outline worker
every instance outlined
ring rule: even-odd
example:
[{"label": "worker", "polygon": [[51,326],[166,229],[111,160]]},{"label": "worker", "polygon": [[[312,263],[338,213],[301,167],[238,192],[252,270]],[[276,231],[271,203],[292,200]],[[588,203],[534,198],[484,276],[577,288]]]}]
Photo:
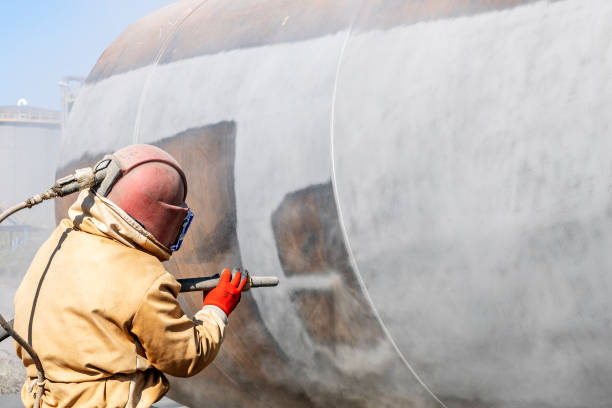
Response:
[{"label": "worker", "polygon": [[[38,354],[45,372],[44,393],[41,397],[40,407],[150,407],[168,391],[169,385],[163,373],[179,377],[187,377],[198,373],[215,358],[221,345],[228,317],[237,304],[246,281],[239,273],[231,280],[229,270],[223,270],[219,285],[205,296],[202,309],[191,319],[186,316],[176,299],[181,285],[162,265],[180,245],[193,215],[185,203],[187,184],[184,172],[174,158],[165,151],[150,145],[132,145],[113,153],[122,171],[105,196],[93,188],[83,191],[50,237],[37,252],[16,294],[14,327]],[[34,407],[38,372],[29,354],[16,343],[16,351],[26,368],[27,378],[20,393],[25,407]]]}]

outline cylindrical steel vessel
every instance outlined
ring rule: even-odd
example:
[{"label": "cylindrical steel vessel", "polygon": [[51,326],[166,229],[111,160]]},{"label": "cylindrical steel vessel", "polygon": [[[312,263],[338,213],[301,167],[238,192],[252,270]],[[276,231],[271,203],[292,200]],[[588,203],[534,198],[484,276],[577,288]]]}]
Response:
[{"label": "cylindrical steel vessel", "polygon": [[[58,176],[133,142],[153,143],[169,151],[184,165],[190,185],[188,201],[197,216],[183,248],[167,265],[178,278],[212,275],[224,268],[247,267],[253,274],[280,276],[280,287],[249,292],[231,318],[226,341],[215,363],[193,379],[173,380],[172,398],[194,406],[300,406],[606,407],[612,397],[611,314],[612,181],[612,3],[607,0],[523,1],[513,0],[331,1],[186,1],[171,5],[133,24],[104,52],[83,86],[67,125]],[[181,295],[185,308],[193,313],[201,304],[201,296]],[[64,217],[66,202],[57,205],[57,218]]]}]

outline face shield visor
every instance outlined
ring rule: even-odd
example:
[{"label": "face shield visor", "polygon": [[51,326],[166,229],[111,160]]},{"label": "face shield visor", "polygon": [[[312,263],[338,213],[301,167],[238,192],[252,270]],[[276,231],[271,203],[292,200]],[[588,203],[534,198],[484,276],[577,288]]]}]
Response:
[{"label": "face shield visor", "polygon": [[182,225],[181,229],[174,243],[169,248],[173,253],[179,250],[194,217],[194,213],[188,208],[187,210],[187,214],[184,219]]}]

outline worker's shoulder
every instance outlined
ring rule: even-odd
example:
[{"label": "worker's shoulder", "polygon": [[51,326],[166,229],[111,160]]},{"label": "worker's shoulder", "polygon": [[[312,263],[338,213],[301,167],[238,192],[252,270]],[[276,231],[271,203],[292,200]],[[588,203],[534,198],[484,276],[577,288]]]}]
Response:
[{"label": "worker's shoulder", "polygon": [[131,247],[110,238],[70,228],[60,224],[50,239],[51,245],[47,246],[45,252],[52,252],[54,242],[59,250],[53,262],[57,267],[90,276],[104,277],[112,282],[129,284],[130,289],[139,286],[148,287],[153,281],[167,273],[161,261],[155,256],[141,249]]},{"label": "worker's shoulder", "polygon": [[74,230],[70,232],[70,238],[66,240],[65,247],[75,256],[77,251],[80,255],[93,261],[96,260],[111,262],[114,264],[128,264],[125,266],[137,266],[141,269],[146,268],[157,270],[164,271],[161,261],[155,256],[139,248],[135,248],[110,238],[78,230]]}]

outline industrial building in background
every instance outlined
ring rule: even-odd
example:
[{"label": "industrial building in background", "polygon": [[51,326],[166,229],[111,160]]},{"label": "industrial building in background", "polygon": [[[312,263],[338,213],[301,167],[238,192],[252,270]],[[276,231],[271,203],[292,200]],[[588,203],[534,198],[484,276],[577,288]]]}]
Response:
[{"label": "industrial building in background", "polygon": [[[23,200],[36,192],[46,188],[53,182],[58,159],[62,136],[62,130],[65,126],[83,80],[81,77],[67,76],[60,81],[62,111],[58,111],[29,106],[26,99],[20,99],[15,106],[0,107],[0,159],[6,176],[0,179],[0,210]],[[28,231],[34,226],[52,229],[55,225],[52,206],[39,206],[12,220],[11,225],[0,227],[0,248],[7,244],[12,248],[27,241]]]},{"label": "industrial building in background", "polygon": [[[8,106],[0,107],[0,159],[4,174],[0,179],[0,208],[5,208],[30,196],[35,192],[43,190],[54,181],[55,172],[61,140],[62,114],[58,111],[29,106],[25,99],[20,99],[16,106]],[[54,227],[53,209],[51,205],[32,209],[20,217],[19,224],[31,226]]]}]

